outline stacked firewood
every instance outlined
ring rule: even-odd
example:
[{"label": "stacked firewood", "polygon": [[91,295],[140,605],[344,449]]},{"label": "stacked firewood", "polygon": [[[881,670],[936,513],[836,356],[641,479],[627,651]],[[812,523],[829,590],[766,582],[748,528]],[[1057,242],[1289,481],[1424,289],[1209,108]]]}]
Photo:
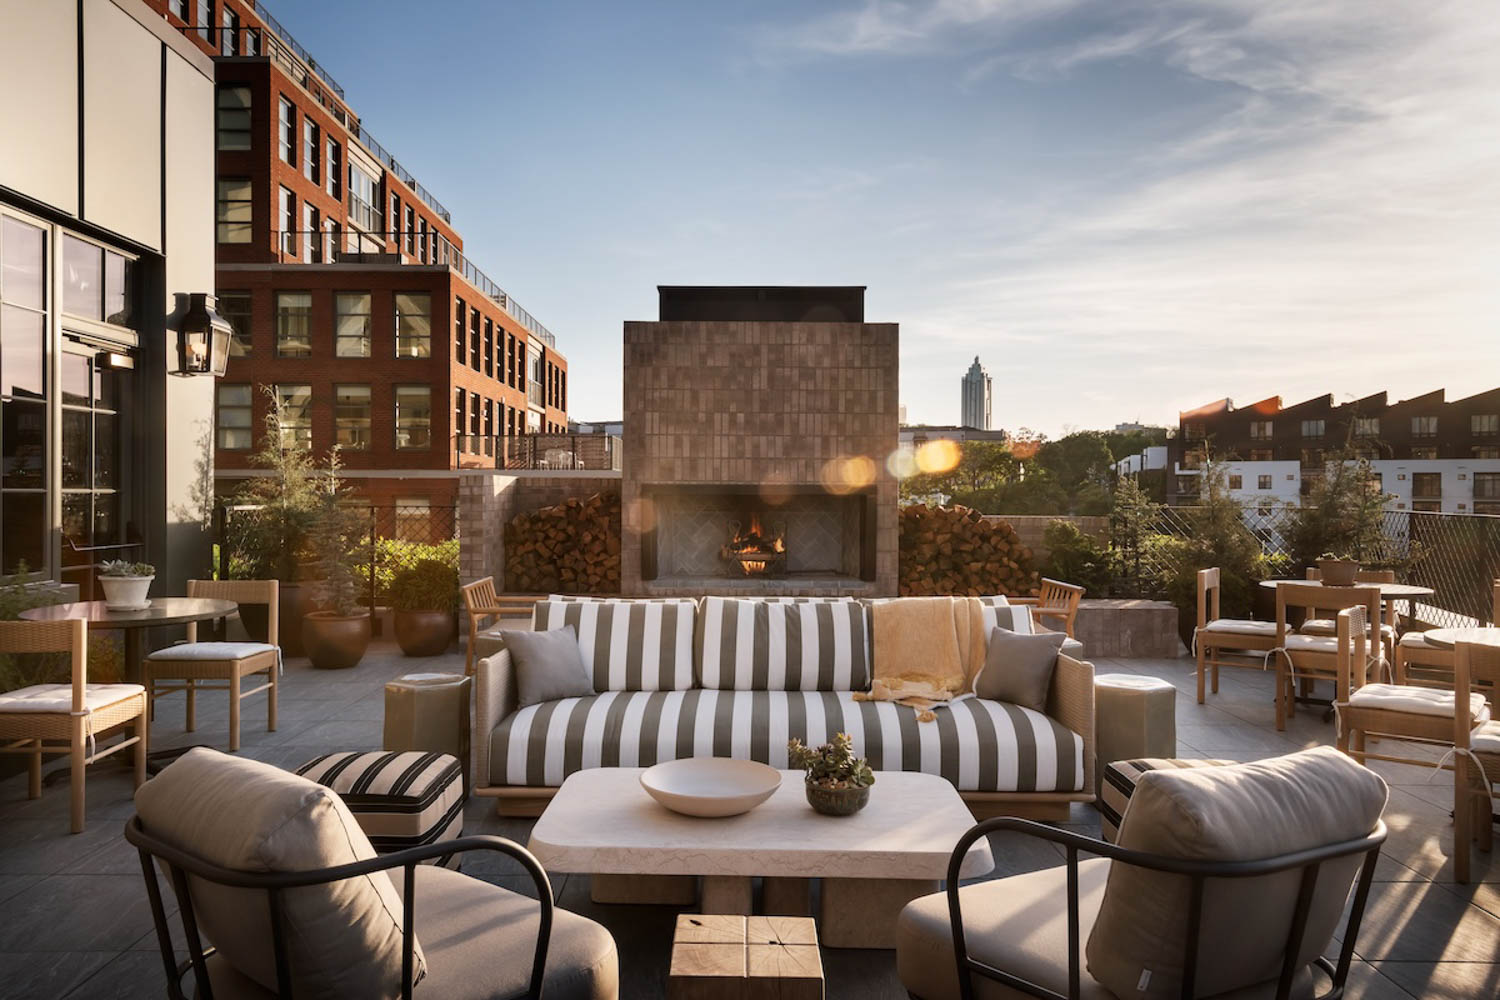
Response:
[{"label": "stacked firewood", "polygon": [[1023,544],[1009,522],[988,518],[965,506],[929,507],[919,504],[902,508],[899,517],[899,593],[903,596],[980,596],[993,595],[1030,596],[1036,593],[1039,581],[1032,550]]},{"label": "stacked firewood", "polygon": [[620,592],[621,549],[621,504],[619,494],[595,494],[587,498],[576,498],[516,516],[504,529],[506,591],[522,593],[562,592],[572,594],[597,594]]}]

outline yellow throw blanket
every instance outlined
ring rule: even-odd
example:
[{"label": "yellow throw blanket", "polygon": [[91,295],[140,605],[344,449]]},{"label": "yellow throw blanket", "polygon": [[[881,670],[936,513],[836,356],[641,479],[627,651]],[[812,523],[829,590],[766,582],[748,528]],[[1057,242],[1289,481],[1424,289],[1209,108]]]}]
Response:
[{"label": "yellow throw blanket", "polygon": [[984,665],[987,647],[981,603],[973,597],[938,597],[934,598],[903,598],[875,604],[871,609],[873,638],[873,681],[870,693],[855,692],[855,700],[890,701],[918,709],[918,721],[934,721],[933,707],[939,707],[971,692],[974,679]]}]

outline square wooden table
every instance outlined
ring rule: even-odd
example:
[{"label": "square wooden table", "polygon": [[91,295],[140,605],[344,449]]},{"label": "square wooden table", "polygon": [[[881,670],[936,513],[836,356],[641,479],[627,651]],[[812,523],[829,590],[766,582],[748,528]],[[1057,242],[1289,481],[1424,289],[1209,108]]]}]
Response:
[{"label": "square wooden table", "polygon": [[773,1000],[823,1000],[824,981],[814,921],[807,917],[679,914],[675,930],[668,983],[668,1000]]}]

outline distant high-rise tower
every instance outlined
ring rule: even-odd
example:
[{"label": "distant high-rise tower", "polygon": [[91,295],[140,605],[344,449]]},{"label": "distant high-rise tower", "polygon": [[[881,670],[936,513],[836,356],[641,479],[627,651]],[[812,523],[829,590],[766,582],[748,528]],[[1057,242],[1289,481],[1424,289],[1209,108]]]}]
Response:
[{"label": "distant high-rise tower", "polygon": [[991,429],[991,378],[982,366],[977,356],[962,381],[961,412],[961,426],[985,430]]}]

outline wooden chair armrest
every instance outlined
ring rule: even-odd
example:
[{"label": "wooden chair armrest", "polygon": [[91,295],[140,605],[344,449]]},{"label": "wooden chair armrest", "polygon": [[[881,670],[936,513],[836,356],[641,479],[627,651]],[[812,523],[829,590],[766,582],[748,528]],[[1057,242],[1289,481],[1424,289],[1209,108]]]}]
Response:
[{"label": "wooden chair armrest", "polygon": [[1040,601],[1040,597],[1007,597],[1008,603],[1012,605],[1038,606]]}]

